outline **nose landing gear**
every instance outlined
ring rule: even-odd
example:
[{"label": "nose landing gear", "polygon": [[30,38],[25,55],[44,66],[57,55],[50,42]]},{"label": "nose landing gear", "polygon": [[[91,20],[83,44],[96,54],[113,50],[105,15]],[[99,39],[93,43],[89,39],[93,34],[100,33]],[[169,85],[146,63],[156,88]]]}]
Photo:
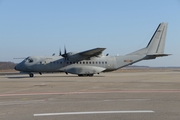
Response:
[{"label": "nose landing gear", "polygon": [[30,72],[29,77],[34,77],[34,75],[35,74],[31,73]]}]

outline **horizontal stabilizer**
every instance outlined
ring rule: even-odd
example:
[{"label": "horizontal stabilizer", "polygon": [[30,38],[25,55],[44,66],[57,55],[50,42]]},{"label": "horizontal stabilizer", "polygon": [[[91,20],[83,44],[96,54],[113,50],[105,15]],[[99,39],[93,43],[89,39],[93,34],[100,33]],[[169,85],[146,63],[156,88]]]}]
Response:
[{"label": "horizontal stabilizer", "polygon": [[159,57],[168,56],[172,54],[151,54],[153,55],[149,54],[146,56],[152,56]]},{"label": "horizontal stabilizer", "polygon": [[155,59],[157,57],[162,57],[172,55],[170,54],[154,54],[150,55],[147,55],[145,58],[146,60],[151,59]]}]

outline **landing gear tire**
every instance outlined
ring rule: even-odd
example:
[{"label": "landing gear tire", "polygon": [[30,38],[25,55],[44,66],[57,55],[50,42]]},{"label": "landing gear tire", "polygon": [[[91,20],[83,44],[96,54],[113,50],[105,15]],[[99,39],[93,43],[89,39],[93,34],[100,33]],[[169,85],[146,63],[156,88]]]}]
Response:
[{"label": "landing gear tire", "polygon": [[90,77],[91,77],[94,75],[92,74],[87,75]]},{"label": "landing gear tire", "polygon": [[78,74],[79,77],[82,77],[84,75],[82,74]]},{"label": "landing gear tire", "polygon": [[83,77],[87,76],[91,77],[95,74],[78,74],[79,77]]},{"label": "landing gear tire", "polygon": [[29,74],[29,77],[34,77],[34,74],[30,73],[32,74]]}]

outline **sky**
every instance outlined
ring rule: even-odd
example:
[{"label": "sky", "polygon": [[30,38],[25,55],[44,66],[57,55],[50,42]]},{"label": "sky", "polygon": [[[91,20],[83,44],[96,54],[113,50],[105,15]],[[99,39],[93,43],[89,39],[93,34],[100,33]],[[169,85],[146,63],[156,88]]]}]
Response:
[{"label": "sky", "polygon": [[158,58],[154,60],[143,61],[135,64],[136,65],[143,65],[156,67],[165,66],[163,67],[176,66],[180,66],[180,0],[108,0],[0,0],[0,61],[9,61],[19,63],[22,59],[12,59],[15,58],[20,58],[35,55],[51,55],[55,52],[57,56],[60,48],[63,50],[65,45],[68,52],[78,52],[99,47],[108,48],[102,53],[107,54],[108,52],[111,56],[119,54],[120,55],[125,55],[146,46],[151,38],[159,23],[164,22],[168,22],[168,28],[166,42],[165,53],[173,55],[166,57]]}]

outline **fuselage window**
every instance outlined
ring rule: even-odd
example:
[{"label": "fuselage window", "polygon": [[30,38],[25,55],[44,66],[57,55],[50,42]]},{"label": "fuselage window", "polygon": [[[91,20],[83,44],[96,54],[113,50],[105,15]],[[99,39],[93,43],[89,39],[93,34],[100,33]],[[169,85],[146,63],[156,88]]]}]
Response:
[{"label": "fuselage window", "polygon": [[82,63],[80,62],[79,62],[80,64]]},{"label": "fuselage window", "polygon": [[72,64],[72,62],[69,63]]},{"label": "fuselage window", "polygon": [[88,64],[88,62],[85,63]]},{"label": "fuselage window", "polygon": [[98,63],[101,64],[101,62]]},{"label": "fuselage window", "polygon": [[98,62],[95,63],[98,64]]},{"label": "fuselage window", "polygon": [[94,64],[94,62],[91,63]]},{"label": "fuselage window", "polygon": [[104,63],[107,64],[107,62]]},{"label": "fuselage window", "polygon": [[104,64],[104,62],[101,63]]},{"label": "fuselage window", "polygon": [[85,62],[82,63],[85,64]]},{"label": "fuselage window", "polygon": [[91,64],[91,62],[88,63]]}]

